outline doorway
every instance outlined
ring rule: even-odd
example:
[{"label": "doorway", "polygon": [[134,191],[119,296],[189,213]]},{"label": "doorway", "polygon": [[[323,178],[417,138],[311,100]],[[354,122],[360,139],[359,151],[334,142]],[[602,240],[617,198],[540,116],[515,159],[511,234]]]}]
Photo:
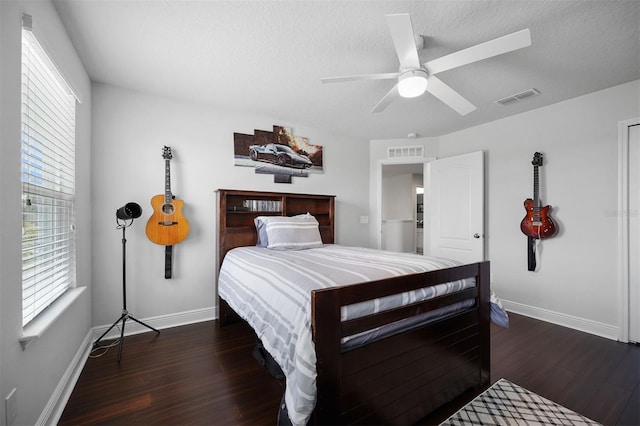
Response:
[{"label": "doorway", "polygon": [[[424,190],[423,199],[423,254],[428,256],[445,257],[466,263],[484,260],[484,184],[483,151],[469,153],[438,159],[430,158],[417,163],[380,162],[377,175],[377,248],[389,249],[389,237],[399,237],[402,242],[402,249],[393,251],[417,252],[407,240],[419,232],[408,230],[417,228],[417,205],[416,188],[422,186]],[[382,177],[400,171],[406,175],[406,164],[419,165],[422,169],[422,185],[417,184],[415,180],[404,178],[405,184],[392,187],[394,189],[384,189],[382,184],[388,180]],[[383,214],[383,206],[410,208],[410,212],[404,211],[396,217],[389,214],[387,209]],[[406,195],[402,201],[394,201],[401,189]],[[401,227],[402,231],[391,230],[396,233],[389,234],[388,228]],[[415,174],[419,174],[419,169],[414,168]]]},{"label": "doorway", "polygon": [[424,208],[419,205],[418,188],[424,188],[424,162],[404,163],[381,163],[380,168],[380,204],[379,208],[380,228],[378,247],[384,250],[399,252],[416,253],[420,252],[424,246],[424,237],[418,220],[423,221],[422,213],[417,213]]}]

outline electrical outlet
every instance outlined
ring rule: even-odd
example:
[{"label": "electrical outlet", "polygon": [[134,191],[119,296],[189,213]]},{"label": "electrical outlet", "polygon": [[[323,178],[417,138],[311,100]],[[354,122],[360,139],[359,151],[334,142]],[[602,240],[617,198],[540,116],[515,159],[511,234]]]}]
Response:
[{"label": "electrical outlet", "polygon": [[11,426],[15,420],[17,416],[17,395],[16,397],[17,391],[14,387],[5,399],[5,411],[6,425]]},{"label": "electrical outlet", "polygon": [[367,216],[360,216],[360,223],[363,224],[368,224],[369,222],[369,217]]}]

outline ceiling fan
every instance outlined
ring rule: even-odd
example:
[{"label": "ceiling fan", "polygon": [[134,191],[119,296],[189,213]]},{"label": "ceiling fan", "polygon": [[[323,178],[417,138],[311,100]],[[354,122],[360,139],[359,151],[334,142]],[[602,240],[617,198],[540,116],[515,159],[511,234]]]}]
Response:
[{"label": "ceiling fan", "polygon": [[526,29],[470,47],[454,53],[420,64],[410,14],[389,14],[385,16],[400,64],[399,72],[345,76],[339,77],[321,78],[322,83],[328,83],[365,80],[397,79],[397,83],[393,87],[379,102],[373,109],[372,113],[381,112],[393,101],[400,97],[417,97],[427,91],[463,116],[473,111],[476,107],[434,75],[435,74],[525,47],[531,46],[530,30]]}]

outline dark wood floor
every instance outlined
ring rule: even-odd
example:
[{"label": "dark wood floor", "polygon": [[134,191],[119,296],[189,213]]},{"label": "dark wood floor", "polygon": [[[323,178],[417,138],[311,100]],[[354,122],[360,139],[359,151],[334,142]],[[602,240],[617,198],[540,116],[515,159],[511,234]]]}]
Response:
[{"label": "dark wood floor", "polygon": [[[254,338],[248,326],[239,323],[219,329],[215,321],[162,330],[159,336],[149,333],[125,337],[121,362],[117,363],[117,346],[101,357],[88,360],[60,420],[59,425],[275,425],[278,405],[284,389],[283,383],[273,378],[251,356]],[[638,346],[624,344],[517,315],[511,314],[511,325],[508,330],[492,325],[492,383],[503,377],[513,382],[605,425],[640,425],[640,350]],[[468,394],[434,413],[420,424],[438,424],[475,396],[477,391]]]}]

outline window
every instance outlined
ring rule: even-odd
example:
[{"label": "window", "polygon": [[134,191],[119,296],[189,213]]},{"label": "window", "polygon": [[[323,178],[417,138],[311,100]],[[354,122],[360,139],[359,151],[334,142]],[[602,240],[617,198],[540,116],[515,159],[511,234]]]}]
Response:
[{"label": "window", "polygon": [[71,90],[26,23],[31,17],[25,16],[25,27],[22,32],[21,137],[22,231],[22,273],[23,327],[75,284],[75,114],[76,100]]}]

